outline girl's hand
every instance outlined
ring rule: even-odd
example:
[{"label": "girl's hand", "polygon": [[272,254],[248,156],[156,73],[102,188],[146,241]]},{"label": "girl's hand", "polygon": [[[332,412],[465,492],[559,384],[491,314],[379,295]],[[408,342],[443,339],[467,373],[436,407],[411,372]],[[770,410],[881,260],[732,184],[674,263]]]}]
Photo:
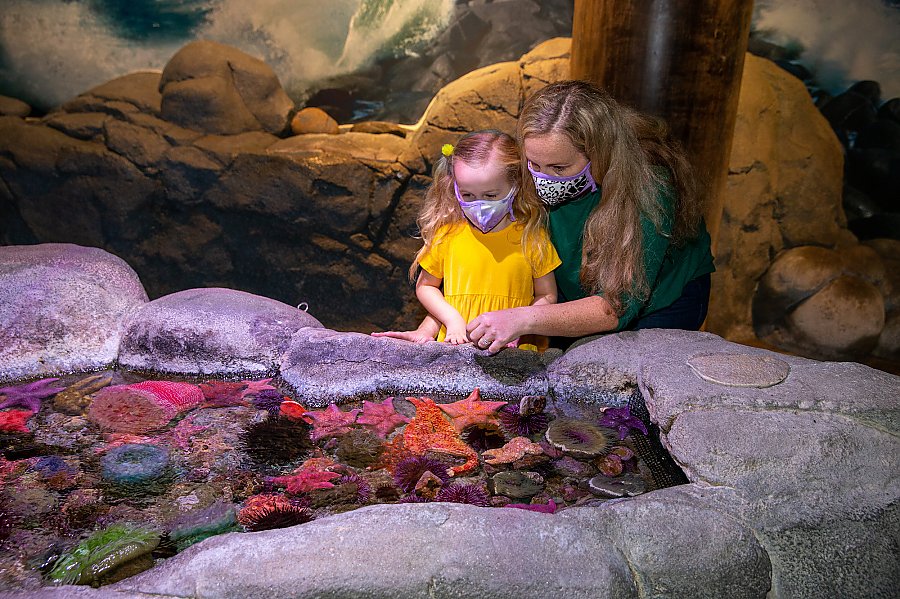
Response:
[{"label": "girl's hand", "polygon": [[449,327],[447,330],[444,341],[454,345],[469,343],[469,341],[464,322],[459,326]]},{"label": "girl's hand", "polygon": [[521,307],[484,313],[471,321],[467,327],[469,338],[478,349],[485,349],[493,354],[499,351],[522,335],[527,334],[526,325],[528,321],[528,313],[529,307]]},{"label": "girl's hand", "polygon": [[375,332],[371,333],[371,336],[376,337],[386,337],[398,339],[416,343],[425,343],[429,341],[434,341],[434,337],[417,330],[413,331],[393,331]]}]

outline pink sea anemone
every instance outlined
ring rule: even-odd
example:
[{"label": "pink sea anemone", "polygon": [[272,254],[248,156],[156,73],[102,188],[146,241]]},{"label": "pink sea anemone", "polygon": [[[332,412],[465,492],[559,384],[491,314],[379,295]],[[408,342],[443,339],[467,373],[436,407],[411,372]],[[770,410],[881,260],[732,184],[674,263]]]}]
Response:
[{"label": "pink sea anemone", "polygon": [[110,386],[98,391],[88,411],[88,418],[105,430],[137,434],[145,433],[163,428],[178,414],[198,406],[203,399],[203,395],[198,386],[192,384],[166,381],[146,381],[138,384]]}]

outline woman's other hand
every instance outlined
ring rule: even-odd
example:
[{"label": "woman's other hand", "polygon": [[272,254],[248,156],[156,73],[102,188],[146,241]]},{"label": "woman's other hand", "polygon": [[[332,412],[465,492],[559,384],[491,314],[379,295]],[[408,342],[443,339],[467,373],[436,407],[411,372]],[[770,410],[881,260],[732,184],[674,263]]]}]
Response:
[{"label": "woman's other hand", "polygon": [[477,348],[485,350],[493,354],[506,347],[520,336],[529,332],[525,328],[528,318],[529,307],[521,307],[484,313],[471,321],[467,327],[469,338]]}]

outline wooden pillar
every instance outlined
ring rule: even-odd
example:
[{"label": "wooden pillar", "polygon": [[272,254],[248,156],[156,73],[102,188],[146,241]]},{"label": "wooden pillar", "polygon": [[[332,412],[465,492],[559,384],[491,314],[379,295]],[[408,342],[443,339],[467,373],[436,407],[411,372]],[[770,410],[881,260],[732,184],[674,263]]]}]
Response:
[{"label": "wooden pillar", "polygon": [[723,205],[723,192],[726,179],[745,53],[747,49],[752,11],[752,0],[575,0],[571,70],[572,78],[589,80],[606,89],[616,99],[641,111],[661,117],[667,121],[674,136],[681,141],[697,174],[700,192],[705,205],[706,222],[715,247]]}]

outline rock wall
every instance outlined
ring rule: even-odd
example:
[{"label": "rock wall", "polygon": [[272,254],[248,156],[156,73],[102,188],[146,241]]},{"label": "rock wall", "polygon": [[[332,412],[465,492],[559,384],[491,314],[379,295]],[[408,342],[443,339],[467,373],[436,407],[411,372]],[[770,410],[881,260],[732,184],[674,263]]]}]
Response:
[{"label": "rock wall", "polygon": [[[415,220],[439,146],[470,130],[489,127],[512,131],[524,98],[546,83],[568,77],[569,38],[558,38],[542,44],[518,60],[480,68],[442,88],[415,127],[373,123],[342,127],[340,135],[312,134],[283,137],[291,116],[263,63],[195,43],[178,53],[162,78],[156,73],[131,74],[95,88],[41,119],[0,116],[0,239],[5,243],[68,242],[105,248],[124,258],[138,272],[153,297],[192,287],[235,287],[294,305],[305,301],[327,327],[362,331],[413,326],[423,315],[405,275],[416,248]],[[841,206],[842,149],[830,127],[816,109],[801,82],[768,61],[747,56],[717,255],[708,329],[730,339],[751,343],[759,337],[795,351],[810,352],[806,338],[826,338],[845,321],[811,319],[816,331],[778,319],[754,323],[752,305],[758,284],[780,251],[802,246],[822,246],[847,256],[865,253],[848,230]],[[895,356],[897,316],[884,313],[899,303],[890,284],[877,286],[884,309],[861,323],[869,342],[838,344],[819,356],[861,358],[873,347],[868,330],[889,332],[876,346],[884,357]],[[230,103],[219,103],[198,114],[184,98],[211,97],[209,90],[227,89],[232,99],[247,93],[221,66],[231,60],[252,74],[244,79],[263,82],[269,101],[247,99],[254,109],[233,114]],[[821,289],[774,302],[789,312]],[[839,314],[853,308],[853,297],[842,294],[831,300]],[[175,86],[190,84],[201,90],[175,94],[176,101],[167,101]],[[881,271],[884,251],[866,253]]]}]

